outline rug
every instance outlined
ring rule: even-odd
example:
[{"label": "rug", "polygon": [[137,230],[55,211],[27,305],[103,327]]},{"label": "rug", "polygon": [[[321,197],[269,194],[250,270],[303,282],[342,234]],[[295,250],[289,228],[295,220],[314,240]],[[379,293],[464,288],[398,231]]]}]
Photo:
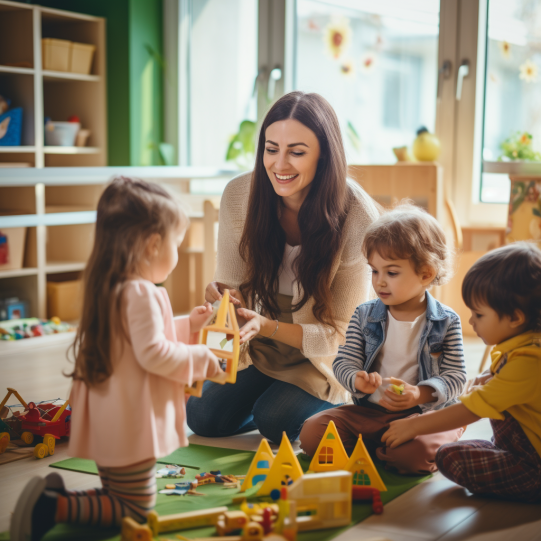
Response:
[{"label": "rug", "polygon": [[[192,444],[188,447],[180,449],[157,462],[164,464],[177,464],[186,466],[185,480],[193,479],[196,474],[212,470],[220,470],[224,474],[246,474],[255,452],[243,451]],[[239,509],[231,501],[238,493],[238,489],[226,489],[216,483],[199,487],[197,491],[205,493],[205,496],[170,496],[158,494],[156,510],[160,515],[165,515],[227,505],[230,509]],[[82,541],[120,541],[118,530],[102,530],[79,526],[58,525],[44,537],[42,541],[70,541],[75,539]],[[381,494],[383,504],[387,503],[430,477],[406,476],[395,474],[384,469],[381,463],[374,462],[388,490]],[[298,534],[298,541],[326,541],[334,538],[340,533],[365,519],[372,514],[371,504],[367,503],[353,503],[351,525],[340,528],[307,532]],[[73,458],[49,465],[56,468],[74,470],[80,472],[98,474],[94,461]],[[176,539],[175,533],[179,533],[185,537],[193,539],[212,536],[215,528],[200,528],[162,535],[159,539]],[[303,471],[307,471],[310,461],[309,457],[302,454],[298,456]],[[167,484],[175,480],[157,479],[158,491]],[[0,541],[9,541],[9,532],[0,534]],[[257,487],[246,492],[248,496],[257,491]]]}]

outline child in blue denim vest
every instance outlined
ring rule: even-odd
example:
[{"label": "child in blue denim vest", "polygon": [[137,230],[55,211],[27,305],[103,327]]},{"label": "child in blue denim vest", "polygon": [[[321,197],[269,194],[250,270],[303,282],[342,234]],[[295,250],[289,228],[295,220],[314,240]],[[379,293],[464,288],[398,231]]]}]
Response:
[{"label": "child in blue denim vest", "polygon": [[314,454],[329,422],[333,420],[347,452],[353,450],[360,433],[368,449],[375,452],[378,458],[401,473],[423,474],[436,471],[435,456],[440,445],[457,441],[463,433],[462,428],[415,438],[409,442],[394,449],[385,446],[380,439],[392,421],[430,412],[454,403],[462,392],[466,379],[460,319],[456,313],[433,298],[427,290],[433,285],[442,285],[450,278],[452,261],[443,230],[434,218],[417,207],[404,204],[385,214],[372,224],[366,232],[363,249],[372,271],[372,283],[378,298],[358,306],[351,319],[346,335],[345,345],[341,346],[332,367],[338,380],[352,395],[353,403],[328,410],[309,418],[305,423],[300,435],[302,449],[309,455]]}]

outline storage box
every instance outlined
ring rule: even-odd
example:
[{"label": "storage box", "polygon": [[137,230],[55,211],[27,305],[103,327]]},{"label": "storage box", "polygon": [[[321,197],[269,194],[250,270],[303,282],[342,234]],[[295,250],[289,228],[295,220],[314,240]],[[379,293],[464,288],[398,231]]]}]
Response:
[{"label": "storage box", "polygon": [[44,38],[42,41],[42,66],[43,70],[60,71],[69,71],[71,50],[71,42],[67,40],[54,39],[50,38]]},{"label": "storage box", "polygon": [[64,321],[72,321],[80,318],[82,303],[82,280],[72,280],[68,281],[47,281],[47,318],[58,317]]},{"label": "storage box", "polygon": [[23,267],[26,235],[26,227],[18,227],[14,228],[4,228],[0,230],[0,234],[7,237],[8,262],[0,265],[0,271],[19,269]]},{"label": "storage box", "polygon": [[23,109],[19,107],[10,110],[1,115],[0,116],[0,146],[21,146],[22,122]]},{"label": "storage box", "polygon": [[45,126],[45,146],[74,146],[76,138],[81,126],[81,124],[77,122],[57,122],[49,121]]},{"label": "storage box", "polygon": [[86,44],[71,42],[71,49],[70,66],[69,71],[75,73],[86,74],[84,75],[90,74],[94,52],[96,47],[90,44]]}]

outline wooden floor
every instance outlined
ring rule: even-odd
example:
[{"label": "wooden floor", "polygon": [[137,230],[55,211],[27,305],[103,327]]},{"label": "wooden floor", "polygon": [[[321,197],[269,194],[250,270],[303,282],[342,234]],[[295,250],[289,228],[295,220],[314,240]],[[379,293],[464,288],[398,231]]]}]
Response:
[{"label": "wooden floor", "polygon": [[[336,541],[422,541],[426,540],[453,541],[463,540],[478,541],[541,541],[541,505],[512,504],[474,496],[437,473],[432,479],[419,485],[386,505],[383,515],[371,517],[337,537]],[[18,390],[24,399],[35,401],[67,397],[70,381],[61,374],[71,369],[65,358],[65,352],[72,336],[59,336],[54,344],[36,339],[28,340],[23,348],[14,349],[12,344],[0,343],[0,401],[3,396],[3,388],[10,386]],[[10,515],[19,494],[28,480],[35,475],[45,475],[50,472],[48,464],[67,457],[67,444],[59,444],[54,456],[42,460],[26,459],[0,466],[0,532],[8,530]],[[211,439],[190,435],[190,442],[240,449],[256,450],[261,437],[254,432],[224,439]],[[485,346],[479,340],[467,339],[465,345],[469,377],[475,375]],[[95,487],[98,477],[74,472],[62,471],[67,487],[82,489]],[[464,437],[488,439],[492,433],[488,421],[483,420],[468,428]]]}]

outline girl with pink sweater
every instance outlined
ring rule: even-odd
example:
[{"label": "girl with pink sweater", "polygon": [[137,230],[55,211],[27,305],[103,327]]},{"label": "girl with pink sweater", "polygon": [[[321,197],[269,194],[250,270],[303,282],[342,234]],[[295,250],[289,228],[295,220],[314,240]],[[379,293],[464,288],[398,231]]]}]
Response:
[{"label": "girl with pink sweater", "polygon": [[178,262],[178,248],[189,224],[188,219],[170,195],[160,186],[133,179],[117,178],[108,185],[98,203],[95,242],[85,274],[84,308],[74,345],[75,366],[70,400],[72,425],[69,447],[70,455],[96,460],[102,487],[89,491],[67,491],[60,475],[53,473],[44,478],[35,477],[28,482],[17,502],[10,527],[11,541],[38,540],[57,523],[62,522],[110,527],[121,524],[122,517],[129,515],[141,523],[156,504],[155,460],[189,444],[185,432],[185,385],[217,375],[221,369],[218,360],[206,346],[197,344],[198,333],[212,313],[211,304],[195,308],[188,317],[174,318],[166,290],[153,284],[164,282]]}]

